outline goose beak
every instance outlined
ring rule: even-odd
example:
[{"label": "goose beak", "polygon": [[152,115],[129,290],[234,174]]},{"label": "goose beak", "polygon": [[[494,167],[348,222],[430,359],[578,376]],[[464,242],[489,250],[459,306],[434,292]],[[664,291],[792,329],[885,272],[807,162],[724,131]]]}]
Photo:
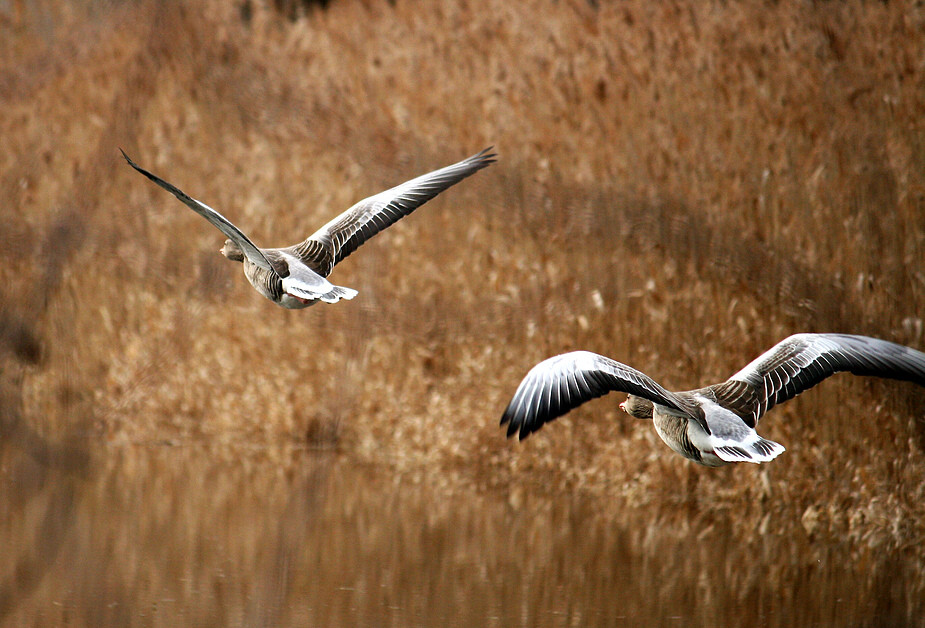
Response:
[{"label": "goose beak", "polygon": [[624,401],[619,404],[620,409],[625,412],[627,412],[625,405],[626,402]]}]

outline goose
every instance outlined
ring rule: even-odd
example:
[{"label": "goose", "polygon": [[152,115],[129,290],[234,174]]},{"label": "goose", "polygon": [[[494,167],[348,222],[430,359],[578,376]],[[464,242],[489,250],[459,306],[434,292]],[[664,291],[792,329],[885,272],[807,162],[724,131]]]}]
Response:
[{"label": "goose", "polygon": [[772,460],[785,450],[783,446],[758,435],[755,429],[759,420],[769,409],[802,393],[835,373],[846,371],[858,376],[871,376],[909,381],[925,387],[925,353],[891,342],[860,335],[800,333],[784,339],[722,383],[691,391],[670,392],[644,373],[607,357],[587,351],[576,351],[548,358],[532,368],[520,384],[500,420],[509,437],[518,432],[521,440],[547,423],[588,401],[616,390],[629,394],[619,407],[633,418],[652,419],[658,435],[673,451],[699,464],[714,467],[736,462],[762,463]]},{"label": "goose", "polygon": [[122,155],[131,167],[173,195],[220,230],[228,238],[220,251],[227,259],[243,263],[245,276],[258,292],[276,304],[288,309],[301,309],[319,302],[334,303],[342,299],[352,299],[358,292],[353,289],[334,285],[326,279],[336,265],[370,238],[410,213],[451,186],[494,162],[496,156],[490,147],[464,160],[418,177],[361,201],[326,224],[301,243],[283,248],[260,249],[238,228],[217,211],[188,195],[173,185],[139,166],[121,149]]}]

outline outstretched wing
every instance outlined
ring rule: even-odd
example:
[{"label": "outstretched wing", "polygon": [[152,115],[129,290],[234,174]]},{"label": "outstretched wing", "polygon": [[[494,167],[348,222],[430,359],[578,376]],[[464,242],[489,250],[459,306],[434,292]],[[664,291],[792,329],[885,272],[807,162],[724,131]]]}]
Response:
[{"label": "outstretched wing", "polygon": [[584,351],[577,351],[556,356],[543,361],[533,367],[522,381],[501,418],[501,426],[508,424],[507,433],[509,437],[519,431],[519,438],[523,439],[549,422],[590,400],[614,391],[625,392],[690,415],[694,420],[703,421],[690,406],[646,375],[635,369],[595,353]]},{"label": "outstretched wing", "polygon": [[888,378],[909,381],[925,387],[925,353],[891,342],[858,335],[804,333],[788,337],[754,360],[724,383],[711,387],[725,405],[729,404],[753,428],[765,412],[775,405],[791,399],[838,372],[849,372],[855,375]]},{"label": "outstretched wing", "polygon": [[218,212],[203,203],[194,199],[176,187],[137,165],[130,159],[120,147],[120,151],[130,166],[151,180],[159,186],[170,192],[194,211],[205,218],[229,238],[236,243],[247,258],[258,267],[276,272],[266,257],[257,246],[253,244],[249,238],[234,225]]},{"label": "outstretched wing", "polygon": [[421,176],[361,201],[325,225],[303,242],[289,249],[323,277],[329,275],[336,264],[344,259],[370,238],[399,220],[456,183],[494,162],[496,156],[489,148],[460,162]]}]

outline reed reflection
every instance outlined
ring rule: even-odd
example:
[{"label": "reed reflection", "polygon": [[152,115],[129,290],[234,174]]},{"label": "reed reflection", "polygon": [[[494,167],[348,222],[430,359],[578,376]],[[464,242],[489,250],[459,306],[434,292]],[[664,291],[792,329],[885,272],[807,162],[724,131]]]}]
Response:
[{"label": "reed reflection", "polygon": [[711,625],[721,611],[726,625],[838,624],[914,623],[921,615],[921,579],[900,557],[867,552],[861,562],[849,563],[850,546],[818,547],[810,539],[758,534],[744,545],[733,542],[725,515],[695,509],[637,508],[559,492],[545,494],[519,489],[503,492],[394,472],[384,467],[359,467],[344,457],[289,448],[257,450],[239,459],[224,459],[204,445],[108,448],[94,458],[92,474],[46,468],[38,482],[23,471],[4,474],[4,493],[27,518],[4,517],[3,532],[16,550],[4,560],[1,610],[12,625],[73,622],[90,625],[522,625],[541,626],[687,623]]}]

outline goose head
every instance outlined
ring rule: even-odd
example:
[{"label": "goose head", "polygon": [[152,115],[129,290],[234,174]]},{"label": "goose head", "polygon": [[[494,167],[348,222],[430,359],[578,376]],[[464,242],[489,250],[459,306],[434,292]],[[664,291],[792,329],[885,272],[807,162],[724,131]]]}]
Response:
[{"label": "goose head", "polygon": [[622,410],[634,418],[643,419],[652,419],[653,415],[653,405],[651,401],[634,395],[628,395],[626,400],[618,405]]},{"label": "goose head", "polygon": [[227,239],[220,251],[225,257],[233,261],[242,262],[244,261],[244,254],[238,245],[230,239]]}]

